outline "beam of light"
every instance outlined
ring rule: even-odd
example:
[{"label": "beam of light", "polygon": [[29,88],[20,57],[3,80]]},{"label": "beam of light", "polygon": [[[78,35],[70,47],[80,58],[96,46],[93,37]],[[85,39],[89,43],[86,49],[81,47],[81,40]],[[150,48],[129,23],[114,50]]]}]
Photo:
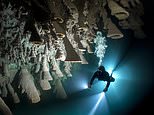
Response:
[{"label": "beam of light", "polygon": [[89,115],[94,115],[100,103],[105,96],[105,93],[103,92],[98,95],[100,96],[97,102],[90,112]]},{"label": "beam of light", "polygon": [[[112,101],[112,103],[118,103],[116,102],[122,103],[127,101],[123,101],[123,102],[120,100],[125,99],[126,96],[128,98],[126,94],[130,91],[129,87],[131,87],[130,83],[135,81],[133,80],[136,78],[132,79],[131,76],[133,76],[134,73],[132,71],[129,66],[129,63],[126,64],[128,65],[123,66],[125,65],[121,66],[114,71],[112,76],[116,79],[114,80],[116,81],[112,82],[111,83],[108,90],[108,94],[111,95],[113,96],[111,97],[115,97],[111,99]],[[116,100],[113,99],[117,98],[116,99]],[[120,91],[120,96],[119,94]],[[124,86],[126,87],[123,87]],[[130,96],[131,98],[131,95]]]}]

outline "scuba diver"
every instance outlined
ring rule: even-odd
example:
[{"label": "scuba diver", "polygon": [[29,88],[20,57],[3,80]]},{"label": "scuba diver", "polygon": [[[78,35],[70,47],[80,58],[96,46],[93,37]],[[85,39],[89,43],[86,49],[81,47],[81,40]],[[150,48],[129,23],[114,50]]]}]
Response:
[{"label": "scuba diver", "polygon": [[104,66],[99,66],[98,69],[94,74],[91,79],[89,85],[88,83],[88,87],[91,88],[92,85],[94,80],[96,79],[94,78],[98,78],[98,80],[103,81],[107,81],[106,87],[104,88],[103,92],[106,92],[108,90],[110,83],[110,82],[114,82],[116,80],[112,77],[112,73],[109,77],[109,73],[106,71],[105,70]]}]

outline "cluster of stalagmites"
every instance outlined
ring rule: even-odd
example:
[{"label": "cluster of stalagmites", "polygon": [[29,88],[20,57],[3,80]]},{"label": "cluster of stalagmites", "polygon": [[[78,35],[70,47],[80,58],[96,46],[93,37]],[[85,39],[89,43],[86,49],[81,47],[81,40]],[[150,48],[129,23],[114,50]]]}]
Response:
[{"label": "cluster of stalagmites", "polygon": [[[10,93],[15,103],[20,103],[20,98],[17,93],[12,84],[13,80],[18,80],[18,88],[21,89],[21,93],[26,93],[28,98],[30,99],[32,103],[36,103],[40,101],[40,90],[49,90],[54,89],[58,98],[66,98],[67,95],[63,86],[62,83],[67,78],[72,76],[71,71],[73,64],[77,62],[83,64],[88,64],[88,63],[84,56],[86,52],[91,53],[95,52],[96,56],[100,58],[100,64],[104,56],[107,45],[105,44],[106,38],[118,39],[123,38],[124,34],[120,31],[123,29],[129,29],[133,30],[135,37],[140,38],[144,38],[145,36],[142,27],[144,23],[142,22],[141,17],[144,13],[142,2],[139,0],[43,0],[46,2],[41,2],[38,0],[23,0],[23,6],[15,7],[14,2],[10,1],[10,3],[6,2],[2,0],[0,12],[0,96],[3,97],[7,97]],[[11,112],[3,100],[0,97],[0,111],[7,115],[11,115]],[[45,14],[43,15],[50,14],[46,17],[35,17],[36,11],[32,12],[33,7],[37,8]],[[115,17],[117,19],[118,25],[113,23],[111,17]],[[92,47],[94,43],[96,47],[94,52]],[[27,9],[24,5],[25,4],[31,9]],[[106,35],[102,35],[103,32]],[[103,49],[99,48],[103,46]],[[42,88],[40,89],[38,87],[38,86]],[[39,12],[37,15],[39,16]]]}]

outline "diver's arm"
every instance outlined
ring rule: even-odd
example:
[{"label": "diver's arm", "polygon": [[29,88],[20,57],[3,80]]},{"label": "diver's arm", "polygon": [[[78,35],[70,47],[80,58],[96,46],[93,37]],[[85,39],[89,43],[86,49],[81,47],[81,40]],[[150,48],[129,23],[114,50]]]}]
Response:
[{"label": "diver's arm", "polygon": [[97,72],[95,72],[91,79],[89,85],[89,89],[93,83],[94,80],[97,76]]},{"label": "diver's arm", "polygon": [[97,72],[95,72],[90,81],[90,85],[92,85],[94,80],[97,76]]}]

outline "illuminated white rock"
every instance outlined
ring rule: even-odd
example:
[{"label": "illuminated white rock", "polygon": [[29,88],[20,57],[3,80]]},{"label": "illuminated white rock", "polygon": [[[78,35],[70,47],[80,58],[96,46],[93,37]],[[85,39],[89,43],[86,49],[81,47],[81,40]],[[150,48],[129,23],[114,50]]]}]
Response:
[{"label": "illuminated white rock", "polygon": [[109,7],[111,11],[111,15],[113,15],[118,19],[120,20],[127,19],[129,15],[129,12],[127,11],[115,2],[116,1],[111,0],[107,0],[108,4]]},{"label": "illuminated white rock", "polygon": [[61,80],[57,79],[56,82],[54,91],[56,94],[57,99],[58,98],[65,99],[67,98],[67,95],[64,88],[63,87]]},{"label": "illuminated white rock", "polygon": [[4,115],[13,115],[11,111],[7,105],[6,104],[0,96],[0,110],[3,114]]},{"label": "illuminated white rock", "polygon": [[53,79],[49,71],[49,63],[47,61],[47,57],[45,56],[43,57],[42,70],[42,78],[50,81],[50,80],[54,80]]},{"label": "illuminated white rock", "polygon": [[43,90],[50,90],[51,88],[51,86],[48,80],[42,80],[41,78],[40,83],[40,85]]},{"label": "illuminated white rock", "polygon": [[14,90],[11,84],[9,83],[8,82],[7,87],[8,89],[10,94],[12,95],[14,103],[19,103],[20,101],[20,100],[17,94]]},{"label": "illuminated white rock", "polygon": [[19,78],[20,78],[19,87],[18,85],[19,89],[21,86],[22,90],[22,94],[23,93],[25,92],[30,100],[33,102],[31,103],[38,103],[40,100],[39,94],[37,89],[36,88],[36,87],[33,80],[34,80],[32,75],[30,74],[26,68],[21,68]]},{"label": "illuminated white rock", "polygon": [[71,70],[72,67],[71,62],[64,62],[64,70],[66,74],[68,77],[72,77]]}]

